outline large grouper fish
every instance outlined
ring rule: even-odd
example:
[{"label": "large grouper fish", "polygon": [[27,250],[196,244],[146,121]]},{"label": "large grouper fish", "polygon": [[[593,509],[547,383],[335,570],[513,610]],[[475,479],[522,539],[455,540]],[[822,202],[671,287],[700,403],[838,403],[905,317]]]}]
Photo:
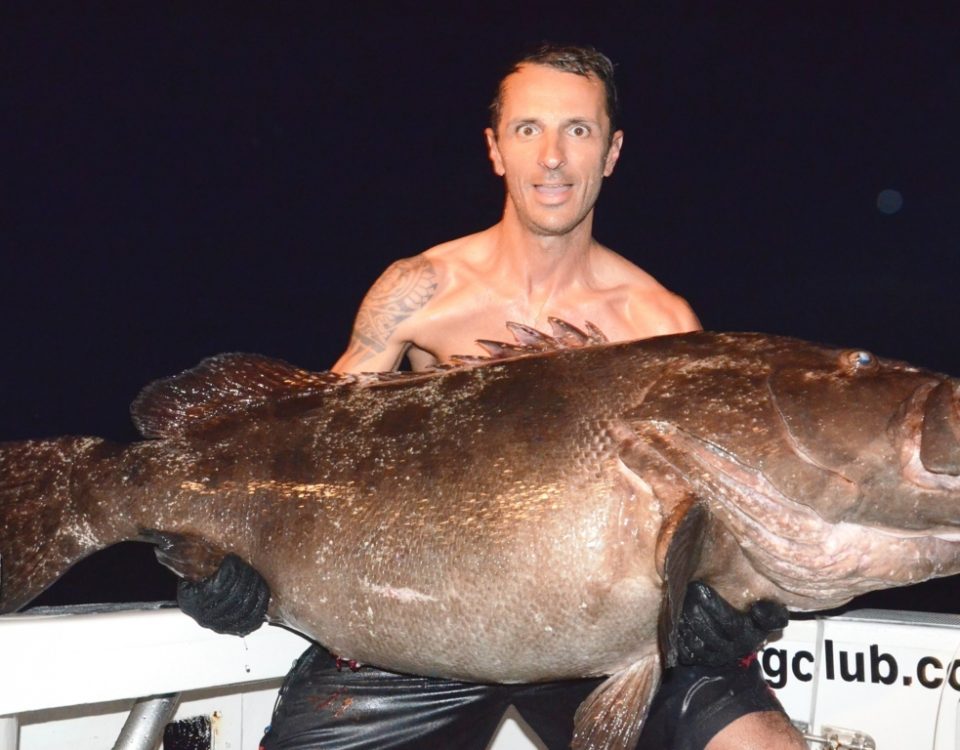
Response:
[{"label": "large grouper fish", "polygon": [[163,562],[190,579],[209,575],[229,552],[255,566],[271,587],[270,619],[302,632],[343,657],[401,672],[485,682],[527,682],[610,675],[577,711],[575,748],[632,748],[664,666],[675,660],[674,628],[687,582],[705,580],[737,607],[768,597],[800,611],[832,608],[863,592],[960,573],[960,381],[869,354],[769,335],[704,332],[611,344],[558,323],[553,337],[513,324],[517,345],[487,345],[496,357],[426,373],[350,376],[314,373],[259,356],[230,354],[207,359],[191,371],[148,385],[131,409],[145,440],[126,446],[87,436],[0,444],[0,613],[22,608],[83,556],[122,540],[153,541]]}]

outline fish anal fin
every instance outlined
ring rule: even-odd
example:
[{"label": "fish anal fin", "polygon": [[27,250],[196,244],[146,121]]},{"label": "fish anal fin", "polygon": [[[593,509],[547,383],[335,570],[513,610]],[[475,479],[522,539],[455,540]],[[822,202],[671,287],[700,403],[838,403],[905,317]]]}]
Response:
[{"label": "fish anal fin", "polygon": [[574,733],[571,745],[572,750],[631,750],[635,747],[659,682],[661,671],[657,655],[651,654],[622,671],[613,675],[595,689],[577,709],[574,720]]},{"label": "fish anal fin", "polygon": [[707,528],[708,512],[694,497],[687,497],[685,501],[675,506],[664,521],[657,540],[656,557],[657,567],[663,579],[662,597],[658,623],[658,641],[664,668],[675,666],[677,657],[676,640],[677,625],[682,612],[686,588],[697,568]]},{"label": "fish anal fin", "polygon": [[191,581],[195,581],[208,577],[216,571],[227,552],[199,536],[155,531],[145,531],[140,538],[155,544],[155,554],[159,562],[181,577]]}]

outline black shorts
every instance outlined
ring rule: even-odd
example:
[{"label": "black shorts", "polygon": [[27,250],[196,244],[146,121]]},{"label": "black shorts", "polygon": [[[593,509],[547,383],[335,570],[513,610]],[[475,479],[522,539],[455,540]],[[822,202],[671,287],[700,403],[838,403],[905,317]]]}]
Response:
[{"label": "black shorts", "polygon": [[[339,672],[334,659],[322,648],[310,647],[298,661],[283,684],[270,726],[262,742],[263,750],[422,750],[427,749],[486,750],[508,707],[512,704],[550,750],[568,749],[573,731],[573,716],[578,706],[603,680],[597,679],[516,685],[491,685],[400,675],[366,667],[354,673],[345,667]],[[754,711],[780,708],[754,663],[750,669],[732,668],[727,670],[688,668],[669,672],[653,706],[638,747],[643,750],[702,750],[714,733],[738,717]]]},{"label": "black shorts", "polygon": [[719,731],[740,717],[757,712],[783,710],[773,691],[766,683],[756,659],[752,659],[748,665],[723,667],[683,666],[669,670],[665,675],[654,701],[638,745],[638,750],[702,750]]}]

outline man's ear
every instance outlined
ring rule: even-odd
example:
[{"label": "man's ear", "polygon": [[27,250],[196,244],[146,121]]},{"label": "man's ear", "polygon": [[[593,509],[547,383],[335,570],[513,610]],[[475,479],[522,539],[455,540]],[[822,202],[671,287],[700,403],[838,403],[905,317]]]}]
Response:
[{"label": "man's ear", "polygon": [[492,128],[488,127],[483,131],[488,145],[488,154],[494,171],[498,176],[503,177],[505,173],[505,169],[503,165],[502,157],[500,153],[496,136]]},{"label": "man's ear", "polygon": [[603,173],[604,177],[610,176],[613,172],[620,155],[623,141],[623,131],[619,130],[614,133],[604,161],[604,169]]}]

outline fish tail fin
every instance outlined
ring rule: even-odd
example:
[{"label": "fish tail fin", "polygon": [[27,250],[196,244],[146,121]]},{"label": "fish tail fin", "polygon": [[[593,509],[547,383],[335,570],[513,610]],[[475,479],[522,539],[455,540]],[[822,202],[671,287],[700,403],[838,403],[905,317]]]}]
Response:
[{"label": "fish tail fin", "polygon": [[79,498],[83,493],[76,485],[74,478],[79,467],[87,466],[96,461],[106,443],[98,438],[67,437],[58,439],[0,443],[0,614],[15,611],[40,594],[78,560],[110,543],[103,543],[80,508]]}]

